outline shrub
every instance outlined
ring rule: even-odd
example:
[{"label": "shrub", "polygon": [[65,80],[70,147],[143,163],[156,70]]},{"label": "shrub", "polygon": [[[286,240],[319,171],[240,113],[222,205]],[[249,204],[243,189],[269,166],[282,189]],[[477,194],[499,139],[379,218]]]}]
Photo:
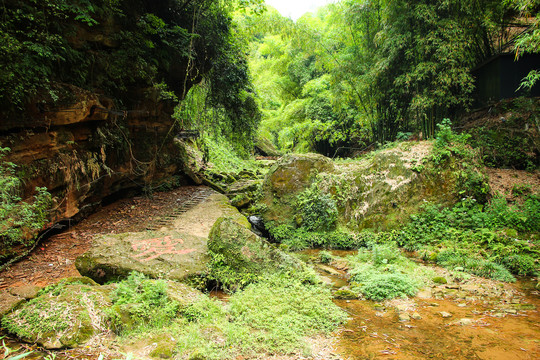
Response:
[{"label": "shrub", "polygon": [[410,278],[410,277],[404,274],[378,274],[368,279],[361,287],[361,291],[367,299],[378,301],[400,297],[414,296],[418,290],[414,283]]},{"label": "shrub", "polygon": [[332,260],[333,258],[331,253],[327,251],[322,251],[318,254],[318,258],[321,263],[325,264],[329,264]]},{"label": "shrub", "polygon": [[297,200],[295,206],[302,219],[302,226],[309,231],[326,231],[334,229],[337,220],[338,212],[336,204],[330,195],[321,193],[316,186],[312,186],[297,196]]},{"label": "shrub", "polygon": [[534,258],[528,255],[509,255],[511,256],[503,257],[502,264],[513,273],[522,276],[533,276],[537,274],[537,266],[535,262]]},{"label": "shrub", "polygon": [[130,327],[134,328],[146,325],[153,327],[157,327],[167,324],[177,315],[179,308],[178,303],[171,301],[167,294],[167,283],[163,280],[152,280],[148,279],[142,274],[133,271],[127,279],[117,284],[116,288],[112,294],[111,299],[113,303],[113,308],[110,312],[115,326],[121,330],[124,323],[119,321],[116,314],[119,312],[127,315],[132,323]]},{"label": "shrub", "polygon": [[468,254],[464,251],[448,249],[440,252],[437,257],[437,263],[444,267],[452,269],[461,268],[470,273],[479,276],[507,282],[513,282],[516,280],[507,269],[503,266],[494,262],[477,257],[474,257]]}]

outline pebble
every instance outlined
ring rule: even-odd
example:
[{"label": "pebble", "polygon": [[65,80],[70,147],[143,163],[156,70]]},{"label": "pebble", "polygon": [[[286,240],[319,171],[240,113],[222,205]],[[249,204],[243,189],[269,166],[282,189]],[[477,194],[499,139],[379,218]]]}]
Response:
[{"label": "pebble", "polygon": [[467,305],[467,303],[461,303],[456,306],[460,307],[466,307]]},{"label": "pebble", "polygon": [[448,318],[452,317],[452,314],[451,314],[447,312],[443,311],[439,313],[443,318]]},{"label": "pebble", "polygon": [[403,314],[399,314],[399,321],[402,322],[410,321],[410,316],[408,314],[402,313]]},{"label": "pebble", "polygon": [[503,311],[509,314],[517,314],[517,310],[513,309],[504,309]]},{"label": "pebble", "polygon": [[460,325],[465,326],[472,325],[473,321],[472,319],[467,318],[464,318],[460,319],[457,323]]},{"label": "pebble", "polygon": [[438,303],[433,302],[429,304],[429,306],[436,307],[440,306],[439,305]]},{"label": "pebble", "polygon": [[421,315],[417,312],[414,312],[411,317],[416,320],[420,320],[422,319]]}]

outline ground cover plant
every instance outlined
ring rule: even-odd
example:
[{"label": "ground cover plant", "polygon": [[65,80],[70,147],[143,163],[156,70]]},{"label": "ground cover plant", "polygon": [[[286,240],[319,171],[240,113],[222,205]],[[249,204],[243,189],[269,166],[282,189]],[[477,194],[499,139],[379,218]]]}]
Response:
[{"label": "ground cover plant", "polygon": [[351,279],[351,289],[356,292],[361,294],[367,299],[378,301],[395,298],[415,296],[419,289],[427,284],[432,274],[432,272],[426,268],[418,265],[404,256],[396,244],[389,243],[381,244],[371,243],[368,248],[360,249],[357,255],[348,257]]},{"label": "ground cover plant", "polygon": [[[144,338],[151,334],[165,331],[175,339],[176,345],[174,351],[176,359],[235,359],[239,357],[263,357],[267,354],[287,354],[294,353],[309,356],[310,350],[305,338],[316,335],[328,334],[346,319],[345,313],[332,303],[330,291],[322,286],[304,283],[298,279],[285,274],[273,274],[231,295],[227,304],[204,295],[180,311],[176,317],[170,319],[168,324],[147,323],[147,326],[136,331],[127,331],[123,333],[126,342],[132,338]],[[121,287],[132,286],[134,280],[141,278],[135,276]],[[132,290],[122,290],[121,294],[132,293]]]}]

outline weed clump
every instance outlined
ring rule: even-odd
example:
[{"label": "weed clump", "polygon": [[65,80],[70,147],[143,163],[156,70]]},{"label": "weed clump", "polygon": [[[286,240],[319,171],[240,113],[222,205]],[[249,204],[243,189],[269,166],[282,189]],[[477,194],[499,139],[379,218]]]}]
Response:
[{"label": "weed clump", "polygon": [[168,325],[176,316],[179,310],[179,304],[168,297],[167,292],[167,283],[163,280],[153,280],[149,279],[144,275],[136,272],[132,272],[127,279],[118,283],[116,289],[112,292],[111,297],[113,305],[109,312],[114,328],[121,331],[126,330],[131,331],[146,327],[156,327]]},{"label": "weed clump", "polygon": [[378,301],[400,297],[414,296],[417,292],[424,279],[425,276],[420,273],[420,268],[411,261],[405,258],[395,244],[376,244],[371,246],[371,250],[363,249],[359,251],[358,255],[350,259],[352,264],[351,277],[352,290],[361,293],[365,298]]}]

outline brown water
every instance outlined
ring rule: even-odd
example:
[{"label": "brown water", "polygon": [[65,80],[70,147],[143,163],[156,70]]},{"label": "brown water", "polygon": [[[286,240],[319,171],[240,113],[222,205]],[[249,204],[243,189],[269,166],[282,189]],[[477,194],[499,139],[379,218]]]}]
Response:
[{"label": "brown water", "polygon": [[[337,352],[345,359],[472,359],[501,360],[540,359],[540,311],[540,292],[534,289],[537,280],[528,279],[509,286],[520,294],[519,304],[508,303],[508,299],[486,298],[479,297],[474,301],[457,300],[450,299],[417,298],[406,300],[396,300],[384,303],[362,300],[335,300],[334,302],[349,314],[350,320],[343,326],[338,344]],[[411,318],[405,321],[400,321],[398,308]],[[311,250],[302,253],[316,259],[318,252]],[[331,252],[335,256],[347,256],[344,252]],[[440,312],[448,312],[452,316],[444,319]],[[342,287],[343,277],[337,277],[338,284]],[[318,270],[324,275],[332,279],[336,277]],[[411,314],[419,315],[421,319],[415,320]]]}]

